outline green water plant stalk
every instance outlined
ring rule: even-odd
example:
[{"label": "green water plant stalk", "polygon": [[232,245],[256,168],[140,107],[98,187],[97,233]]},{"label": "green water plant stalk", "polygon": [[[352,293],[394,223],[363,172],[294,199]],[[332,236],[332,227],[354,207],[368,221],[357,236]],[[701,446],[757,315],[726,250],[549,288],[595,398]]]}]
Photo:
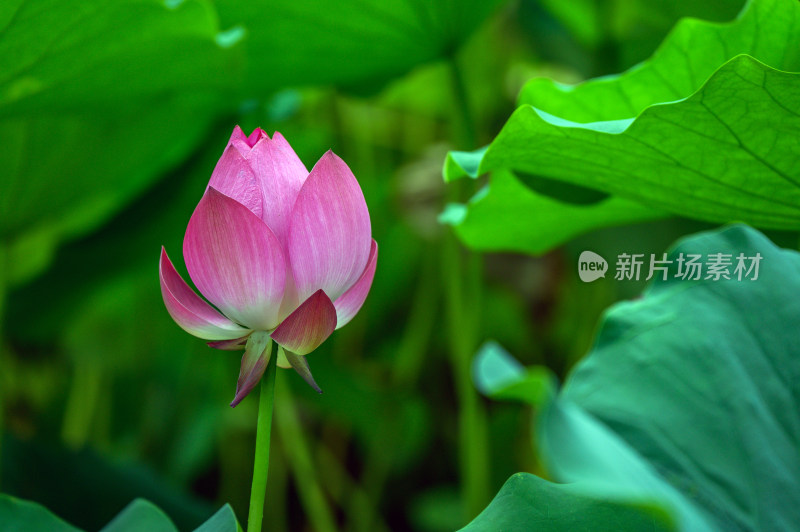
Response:
[{"label": "green water plant stalk", "polygon": [[265,374],[261,381],[258,412],[255,456],[247,528],[247,532],[261,532],[262,528],[263,510],[268,476],[271,433],[274,397],[277,353],[275,356],[270,357]]}]

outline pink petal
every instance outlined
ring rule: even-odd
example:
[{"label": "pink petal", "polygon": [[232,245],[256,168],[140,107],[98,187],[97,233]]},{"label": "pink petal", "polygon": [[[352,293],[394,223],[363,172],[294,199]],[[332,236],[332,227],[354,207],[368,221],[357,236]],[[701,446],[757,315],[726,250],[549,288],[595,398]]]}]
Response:
[{"label": "pink petal", "polygon": [[264,331],[274,328],[278,323],[278,313],[283,295],[285,278],[285,260],[279,242],[267,225],[243,205],[209,186],[190,219],[184,240],[184,256],[190,276],[200,291],[204,295],[227,316],[251,329]]},{"label": "pink petal", "polygon": [[247,135],[243,132],[240,126],[236,125],[233,130],[233,131],[229,140],[228,146],[233,146],[243,154],[243,155],[247,153],[252,146]]},{"label": "pink petal", "polygon": [[249,336],[243,336],[243,337],[227,340],[207,342],[208,346],[215,349],[232,351],[244,349]]},{"label": "pink petal", "polygon": [[226,149],[216,165],[209,182],[209,186],[242,204],[260,218],[262,214],[262,203],[261,190],[255,175],[248,162],[239,150],[232,143]]},{"label": "pink petal", "polygon": [[242,155],[246,155],[255,144],[261,139],[268,136],[261,128],[257,128],[248,136],[244,133],[240,127],[236,125],[233,131],[228,144],[234,146]]},{"label": "pink petal", "polygon": [[255,146],[257,142],[263,138],[267,137],[265,131],[260,128],[256,128],[247,138],[246,141],[251,148]]},{"label": "pink petal", "polygon": [[270,336],[286,349],[298,355],[306,355],[318,347],[336,329],[336,310],[329,298],[322,290],[319,290],[301,304],[298,308],[283,321]]},{"label": "pink petal", "polygon": [[289,144],[277,131],[271,140],[265,134],[250,151],[247,158],[260,186],[263,209],[262,219],[273,231],[283,246],[286,242],[290,216],[298,194],[308,175],[308,171]]},{"label": "pink petal", "polygon": [[319,289],[323,289],[332,300],[336,300],[359,279],[365,268],[370,254],[371,230],[369,214],[360,186],[347,165],[337,156],[329,151],[315,165],[298,195],[292,214],[288,242],[289,257],[300,301]]},{"label": "pink petal", "polygon": [[286,280],[284,290],[284,294],[279,315],[279,319],[282,321],[297,308],[300,302],[298,296],[291,270],[291,266],[288,262],[288,258],[287,257],[286,272]]},{"label": "pink petal", "polygon": [[230,138],[229,143],[236,141],[248,142],[247,141],[248,138],[239,125],[235,125]]},{"label": "pink petal", "polygon": [[189,333],[200,338],[208,340],[229,340],[247,335],[247,330],[234,323],[220,313],[196,294],[181,277],[175,269],[164,248],[162,246],[159,268],[160,281],[162,296],[169,314],[180,327]]},{"label": "pink petal", "polygon": [[373,238],[367,265],[361,276],[356,283],[334,302],[337,313],[337,330],[349,322],[358,312],[362,306],[370,290],[373,280],[376,268],[378,250],[376,241]]}]

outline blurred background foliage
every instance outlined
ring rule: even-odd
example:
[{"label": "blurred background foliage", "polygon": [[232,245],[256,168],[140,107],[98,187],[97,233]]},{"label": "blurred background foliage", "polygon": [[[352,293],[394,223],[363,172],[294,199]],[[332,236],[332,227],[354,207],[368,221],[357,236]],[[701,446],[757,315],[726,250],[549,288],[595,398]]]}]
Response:
[{"label": "blurred background foliage", "polygon": [[292,373],[279,373],[274,445],[265,515],[270,530],[451,530],[467,524],[515,471],[539,472],[531,447],[529,415],[520,405],[489,404],[472,388],[468,364],[481,341],[493,337],[529,364],[546,364],[561,377],[588,350],[600,312],[615,301],[638,294],[643,282],[579,284],[572,264],[583,248],[608,256],[624,252],[659,253],[678,236],[707,226],[678,218],[592,232],[538,258],[500,253],[481,256],[466,252],[436,219],[447,201],[466,201],[477,183],[442,183],[441,168],[448,149],[474,149],[491,141],[510,114],[524,81],[542,75],[567,83],[621,71],[648,57],[680,16],[730,21],[743,5],[741,0],[647,2],[643,0],[495,0],[287,1],[131,0],[117,1],[6,0],[0,7],[0,411],[2,421],[0,490],[39,502],[77,526],[97,530],[136,496],[155,502],[183,529],[198,525],[227,501],[241,518],[246,515],[255,435],[255,399],[229,409],[239,365],[238,353],[214,351],[177,328],[163,308],[155,270],[161,244],[178,254],[187,222],[234,125],[282,132],[309,168],[329,147],[348,162],[364,189],[382,255],[372,291],[360,315],[309,357],[315,376],[325,393],[319,397]]}]

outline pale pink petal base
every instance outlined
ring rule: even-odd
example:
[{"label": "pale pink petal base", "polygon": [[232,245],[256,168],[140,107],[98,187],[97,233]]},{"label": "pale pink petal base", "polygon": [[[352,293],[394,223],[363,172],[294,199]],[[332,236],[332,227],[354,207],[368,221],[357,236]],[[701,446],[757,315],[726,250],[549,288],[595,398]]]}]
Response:
[{"label": "pale pink petal base", "polygon": [[299,355],[306,355],[318,347],[336,329],[336,310],[333,304],[323,290],[318,290],[301,304],[298,308],[283,321],[270,336],[287,350]]},{"label": "pale pink petal base", "polygon": [[329,150],[317,163],[310,173],[298,195],[292,212],[289,230],[288,251],[300,302],[319,289],[323,289],[330,298],[335,300],[354,284],[364,271],[370,254],[371,236],[370,218],[362,191],[356,179],[343,161]]},{"label": "pale pink petal base", "polygon": [[175,269],[164,248],[162,246],[159,268],[161,290],[165,305],[170,315],[179,326],[187,332],[197,337],[207,340],[229,340],[245,336],[249,331],[228,319],[197,295],[182,278]]},{"label": "pale pink petal base", "polygon": [[286,279],[284,289],[284,294],[279,313],[279,321],[282,321],[298,307],[300,303],[294,281],[293,275],[291,270],[291,266],[287,260],[286,267]]},{"label": "pale pink petal base", "polygon": [[189,222],[184,241],[184,256],[190,276],[202,294],[226,315],[253,330],[270,330],[278,324],[278,314],[284,291],[285,277],[285,259],[279,242],[267,225],[243,205],[209,186]]},{"label": "pale pink petal base", "polygon": [[366,268],[357,282],[333,303],[337,313],[337,321],[336,330],[347,324],[359,311],[366,299],[371,287],[376,269],[378,251],[377,242],[373,239]]}]

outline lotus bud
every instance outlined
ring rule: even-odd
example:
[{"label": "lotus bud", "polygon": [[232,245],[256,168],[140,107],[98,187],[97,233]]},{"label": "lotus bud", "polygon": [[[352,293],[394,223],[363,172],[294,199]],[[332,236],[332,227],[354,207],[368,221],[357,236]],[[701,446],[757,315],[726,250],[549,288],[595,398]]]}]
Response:
[{"label": "lotus bud", "polygon": [[238,404],[258,383],[271,356],[277,356],[277,366],[294,369],[319,392],[305,358],[336,330],[347,324],[360,310],[371,287],[377,263],[377,243],[372,239],[370,217],[362,191],[350,168],[331,151],[326,152],[309,173],[287,141],[277,131],[271,138],[260,128],[247,137],[237,125],[216,166],[204,194],[189,221],[182,247],[186,268],[201,297],[180,277],[162,246],[160,265],[160,281],[163,300],[172,319],[188,333],[208,341],[210,346],[222,350],[244,349],[236,394],[231,406]]}]

